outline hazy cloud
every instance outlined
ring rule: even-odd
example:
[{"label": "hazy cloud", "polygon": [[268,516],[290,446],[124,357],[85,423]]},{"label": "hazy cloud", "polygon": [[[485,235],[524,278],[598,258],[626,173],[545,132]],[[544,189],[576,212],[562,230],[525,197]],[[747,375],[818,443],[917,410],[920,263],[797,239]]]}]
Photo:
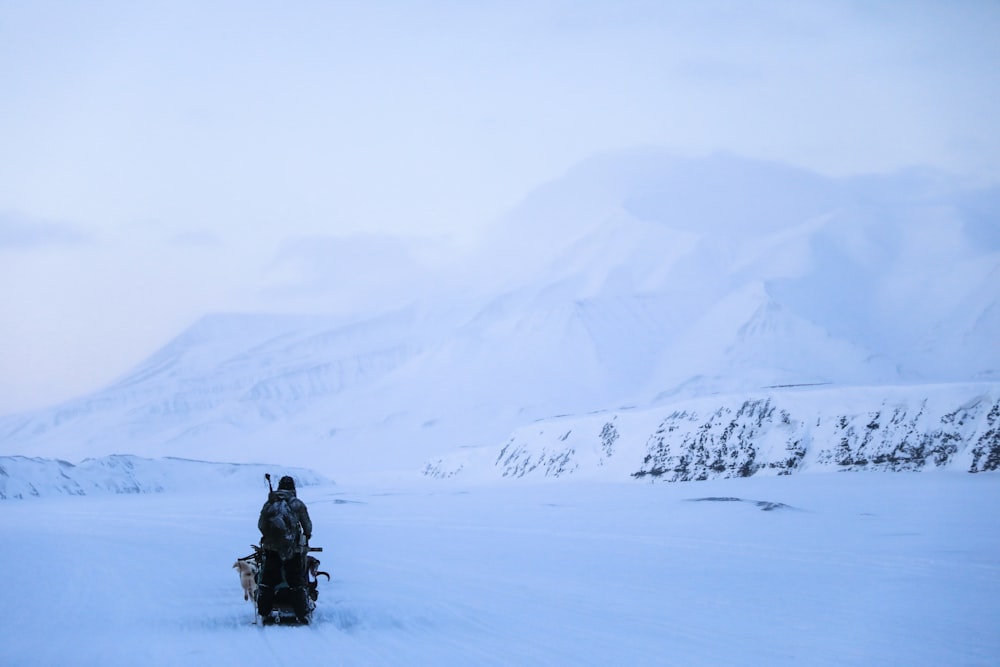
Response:
[{"label": "hazy cloud", "polygon": [[285,241],[265,268],[264,284],[259,293],[263,303],[282,310],[293,309],[330,312],[381,311],[389,307],[397,307],[440,287],[454,249],[446,240],[371,234],[360,234],[347,236],[315,236],[298,237]]},{"label": "hazy cloud", "polygon": [[168,238],[168,243],[176,246],[192,248],[201,248],[208,249],[221,248],[224,244],[222,240],[218,234],[208,231],[187,231],[174,234]]},{"label": "hazy cloud", "polygon": [[760,70],[744,64],[709,58],[686,60],[679,62],[674,69],[676,73],[680,78],[698,86],[713,85],[728,85],[748,83],[760,78],[761,74]]},{"label": "hazy cloud", "polygon": [[67,223],[44,220],[11,211],[0,211],[0,248],[23,249],[57,246],[68,246],[91,242],[95,240],[92,234],[79,227]]},{"label": "hazy cloud", "polygon": [[[73,364],[104,372],[133,363],[191,318],[209,309],[332,308],[348,293],[399,297],[435,283],[453,245],[386,240],[388,236],[470,239],[515,208],[529,192],[595,154],[628,147],[663,146],[687,156],[721,151],[846,176],[923,164],[992,182],[1000,178],[1000,39],[1000,4],[988,2],[859,3],[852,0],[706,2],[425,1],[269,3],[265,1],[66,3],[4,2],[0,33],[0,212],[0,249],[0,303],[7,318],[0,329],[0,370],[8,393],[0,405],[23,405],[29,383],[37,395],[72,392],[83,386],[62,381]],[[72,254],[36,250],[74,248]]]}]

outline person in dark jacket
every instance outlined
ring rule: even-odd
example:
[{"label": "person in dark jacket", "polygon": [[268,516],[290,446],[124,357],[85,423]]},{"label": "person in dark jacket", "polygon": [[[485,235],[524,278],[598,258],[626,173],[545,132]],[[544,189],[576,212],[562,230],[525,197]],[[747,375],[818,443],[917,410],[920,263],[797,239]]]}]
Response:
[{"label": "person in dark jacket", "polygon": [[281,582],[283,576],[292,596],[293,607],[298,621],[303,624],[308,623],[308,612],[305,587],[304,556],[313,528],[305,503],[297,498],[294,480],[289,476],[284,476],[279,480],[278,490],[273,492],[262,509],[258,525],[262,537],[266,532],[265,526],[266,522],[265,513],[273,500],[283,498],[298,522],[300,538],[292,551],[281,552],[264,538],[260,541],[264,556],[257,602],[259,612],[266,624],[270,622],[274,603],[275,589]]}]

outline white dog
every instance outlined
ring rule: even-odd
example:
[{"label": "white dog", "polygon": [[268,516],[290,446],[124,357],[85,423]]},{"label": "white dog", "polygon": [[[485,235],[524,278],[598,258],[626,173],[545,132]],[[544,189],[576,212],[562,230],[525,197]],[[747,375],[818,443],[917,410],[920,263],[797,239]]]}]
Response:
[{"label": "white dog", "polygon": [[244,599],[256,601],[257,597],[257,588],[256,579],[257,567],[254,563],[243,560],[238,560],[233,564],[233,568],[239,571],[241,585],[244,591]]}]

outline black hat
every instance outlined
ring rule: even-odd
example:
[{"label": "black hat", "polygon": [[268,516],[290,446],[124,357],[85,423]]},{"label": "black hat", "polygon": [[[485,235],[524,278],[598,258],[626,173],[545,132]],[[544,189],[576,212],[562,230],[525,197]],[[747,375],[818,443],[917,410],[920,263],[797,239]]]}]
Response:
[{"label": "black hat", "polygon": [[278,485],[279,490],[295,490],[295,483],[292,477],[286,475],[281,478]]}]

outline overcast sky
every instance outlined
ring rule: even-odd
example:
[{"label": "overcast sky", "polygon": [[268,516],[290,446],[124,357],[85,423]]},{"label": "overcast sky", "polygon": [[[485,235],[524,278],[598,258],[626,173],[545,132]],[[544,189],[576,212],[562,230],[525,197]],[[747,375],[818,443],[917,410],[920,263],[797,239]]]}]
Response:
[{"label": "overcast sky", "polygon": [[357,233],[466,241],[515,205],[528,191],[596,152],[636,146],[660,146],[693,155],[719,150],[782,161],[838,176],[927,164],[988,181],[1000,177],[1000,2],[978,2],[578,2],[533,0],[526,2],[333,2],[65,2],[0,0],[0,414],[53,403],[108,383],[208,311],[338,308],[337,296],[297,298],[296,287],[308,287],[325,248],[350,247],[360,268],[372,238],[341,243],[334,238]]}]

